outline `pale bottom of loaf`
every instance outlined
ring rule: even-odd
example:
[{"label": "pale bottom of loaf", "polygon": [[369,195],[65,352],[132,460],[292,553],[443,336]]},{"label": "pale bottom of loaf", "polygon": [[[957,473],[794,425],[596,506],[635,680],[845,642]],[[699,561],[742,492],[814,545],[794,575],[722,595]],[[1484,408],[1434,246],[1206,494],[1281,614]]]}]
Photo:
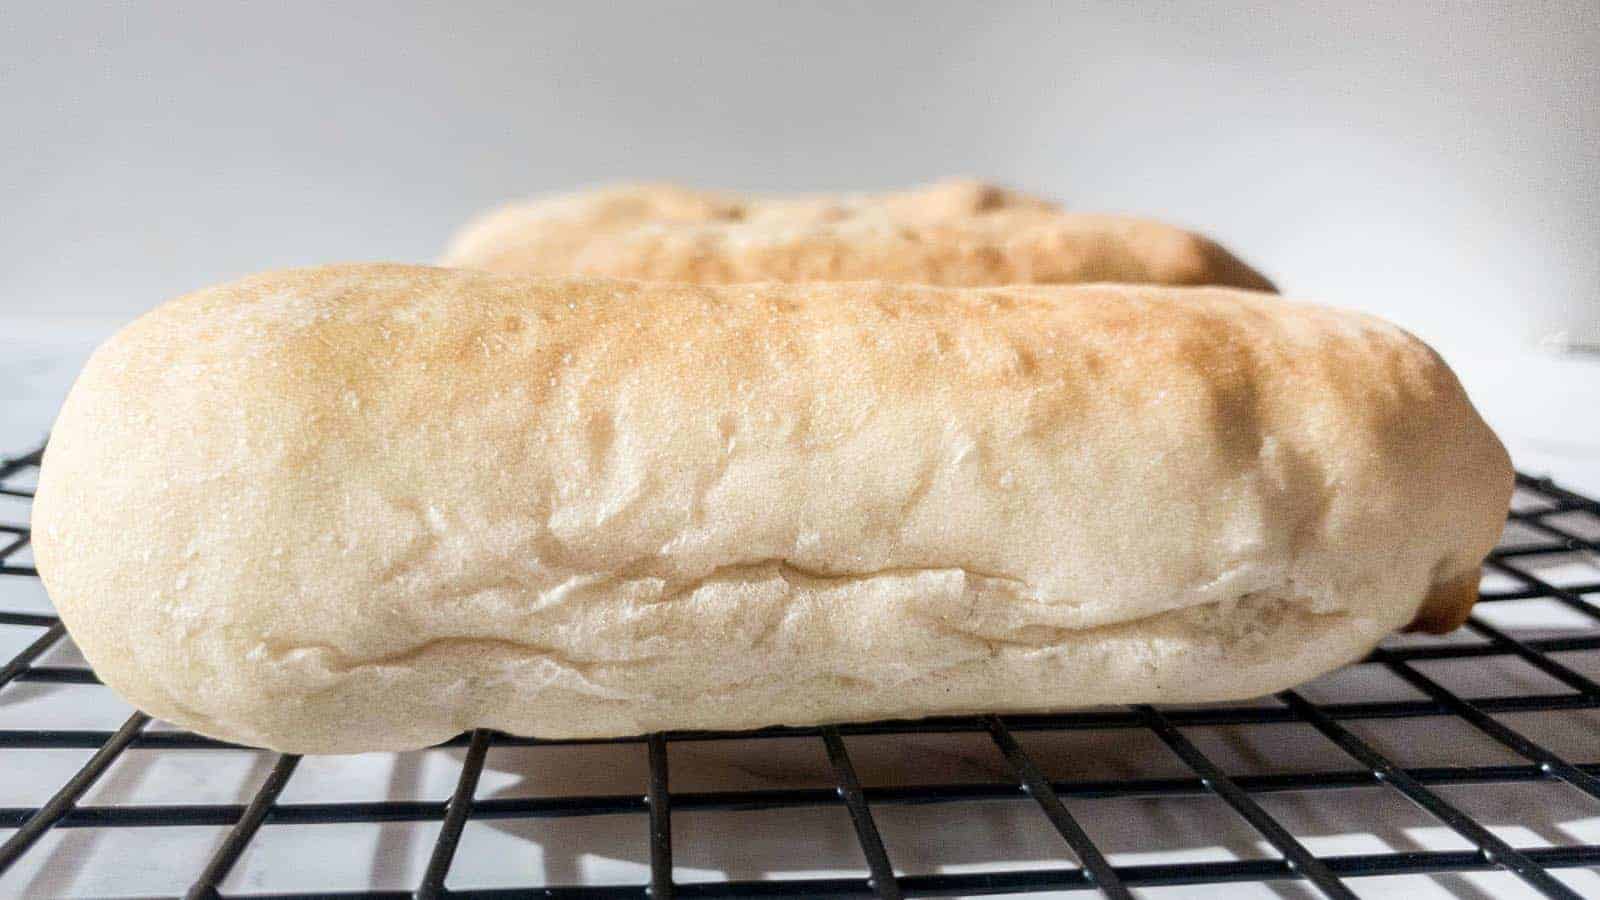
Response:
[{"label": "pale bottom of loaf", "polygon": [[1037,630],[1011,641],[975,637],[936,620],[906,621],[903,634],[879,634],[866,639],[877,647],[851,660],[808,651],[802,646],[728,644],[725,654],[697,650],[619,664],[576,662],[506,640],[437,638],[389,658],[352,662],[328,647],[277,648],[265,662],[256,654],[254,674],[268,676],[245,691],[225,678],[210,699],[228,712],[226,719],[162,701],[143,704],[152,712],[207,735],[295,752],[343,752],[424,747],[476,726],[547,738],[597,738],[686,729],[728,730],[980,712],[1047,712],[1105,704],[1198,702],[1246,699],[1293,686],[1361,656],[1385,635],[1405,624],[1406,611],[1395,621],[1310,611],[1304,603],[1258,594],[1101,627]]}]

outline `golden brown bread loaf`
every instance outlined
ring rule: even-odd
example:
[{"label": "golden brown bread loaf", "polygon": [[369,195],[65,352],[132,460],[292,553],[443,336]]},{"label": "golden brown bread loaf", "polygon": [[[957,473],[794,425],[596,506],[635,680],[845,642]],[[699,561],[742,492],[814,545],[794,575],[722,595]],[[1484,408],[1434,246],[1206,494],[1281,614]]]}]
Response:
[{"label": "golden brown bread loaf", "polygon": [[1273,285],[1212,240],[1162,223],[1130,217],[1063,212],[1053,203],[983,183],[955,180],[904,192],[875,195],[745,197],[657,184],[628,185],[542,199],[502,208],[465,227],[451,242],[441,264],[517,275],[590,275],[699,283],[798,282],[876,279],[955,286],[983,286],[1022,283],[1114,282],[1228,286],[1271,291]]},{"label": "golden brown bread loaf", "polygon": [[1482,557],[1498,536],[1512,483],[1507,457],[1438,356],[1398,329],[1368,317],[1233,290],[1108,286],[953,290],[877,283],[703,287],[589,279],[528,279],[401,265],[353,265],[270,273],[178,298],[135,321],[96,352],[67,399],[44,460],[33,520],[37,565],[70,632],[105,682],[141,708],[207,735],[294,752],[419,748],[476,725],[541,736],[576,737],[983,711],[1048,710],[1104,703],[1209,701],[1260,695],[1335,668],[1415,618],[1443,628],[1466,614]]}]

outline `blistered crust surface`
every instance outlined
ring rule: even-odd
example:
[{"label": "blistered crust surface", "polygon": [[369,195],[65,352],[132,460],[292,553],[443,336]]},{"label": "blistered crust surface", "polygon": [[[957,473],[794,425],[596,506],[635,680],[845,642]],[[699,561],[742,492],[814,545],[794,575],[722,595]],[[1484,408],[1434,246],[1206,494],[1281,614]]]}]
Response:
[{"label": "blistered crust surface", "polygon": [[955,286],[1105,282],[1230,286],[1271,291],[1272,284],[1209,238],[1161,223],[1131,217],[1065,212],[1053,203],[981,182],[952,180],[898,193],[867,195],[738,196],[659,184],[625,185],[535,200],[499,209],[468,225],[452,239],[441,264],[517,275],[590,275],[713,284],[771,281],[803,282],[878,279]]},{"label": "blistered crust surface", "polygon": [[1506,456],[1438,357],[1411,337],[1374,319],[1237,291],[1105,286],[963,290],[872,284],[693,287],[588,279],[526,279],[422,267],[361,264],[273,273],[188,295],[139,319],[95,353],[67,400],[46,455],[34,514],[37,563],[60,613],[101,678],[140,707],[206,734],[290,751],[337,752],[422,746],[474,725],[544,736],[610,736],[666,728],[728,728],[951,712],[1240,698],[1284,687],[1360,655],[1385,633],[1430,615],[1422,600],[1470,574],[1498,535],[1512,480]]}]

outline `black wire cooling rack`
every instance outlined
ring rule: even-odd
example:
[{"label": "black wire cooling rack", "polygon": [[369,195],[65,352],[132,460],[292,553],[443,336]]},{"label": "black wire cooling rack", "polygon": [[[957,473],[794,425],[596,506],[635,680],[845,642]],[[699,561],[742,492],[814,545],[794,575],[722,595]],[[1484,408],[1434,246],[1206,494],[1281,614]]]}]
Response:
[{"label": "black wire cooling rack", "polygon": [[[0,808],[0,829],[15,829],[0,847],[1,875],[52,829],[109,829],[208,826],[231,829],[192,880],[188,898],[212,898],[261,830],[330,823],[441,822],[426,871],[413,891],[344,892],[351,897],[498,897],[605,898],[861,896],[885,898],[1088,890],[1129,898],[1133,888],[1301,880],[1328,897],[1355,897],[1352,880],[1370,876],[1498,871],[1513,873],[1531,893],[1553,897],[1580,896],[1551,870],[1600,866],[1600,844],[1516,847],[1447,793],[1454,787],[1560,782],[1600,801],[1600,752],[1574,762],[1505,722],[1507,714],[1600,708],[1600,685],[1568,664],[1576,652],[1600,650],[1600,582],[1555,584],[1531,563],[1547,555],[1600,553],[1600,503],[1538,478],[1520,476],[1510,523],[1531,539],[1500,546],[1485,565],[1507,588],[1484,591],[1485,603],[1552,602],[1577,613],[1590,627],[1555,637],[1515,637],[1479,610],[1465,627],[1474,640],[1404,643],[1379,649],[1360,665],[1385,668],[1424,698],[1404,701],[1314,702],[1305,691],[1283,691],[1269,704],[1101,709],[1055,715],[960,717],[734,733],[672,733],[612,741],[542,741],[483,731],[462,735],[444,746],[466,748],[458,780],[449,801],[279,803],[301,759],[279,754],[248,804],[77,805],[128,748],[228,748],[232,746],[185,732],[147,729],[152,720],[137,712],[115,730],[0,729],[0,749],[94,749],[84,766],[38,808]],[[648,883],[593,886],[564,885],[470,890],[445,887],[464,827],[471,821],[603,815],[635,816],[648,848]],[[789,809],[830,805],[846,809],[869,877],[673,882],[673,813]],[[1051,865],[996,872],[897,874],[872,810],[895,804],[936,804],[958,818],[966,804],[1006,800],[1034,804],[1080,866]],[[1275,858],[1113,865],[1068,803],[1076,798],[1212,796],[1229,806],[1276,852]],[[1468,844],[1471,849],[1324,855],[1315,854],[1258,798],[1274,792],[1324,792],[1362,788],[1396,792]],[[649,761],[645,793],[517,798],[475,798],[490,747],[597,743],[641,744]],[[669,789],[669,760],[674,743],[781,738],[819,738],[832,772],[833,787],[676,792]],[[1008,782],[861,786],[845,737],[961,732],[988,736],[1010,769]],[[1051,780],[1018,739],[1018,733],[1132,729],[1154,736],[1180,759],[1189,773],[1178,777]],[[1310,725],[1353,763],[1344,769],[1264,774],[1229,773],[1185,731],[1207,725]],[[1523,760],[1515,764],[1406,767],[1358,732],[1362,720],[1444,720],[1462,723]],[[1505,686],[1489,696],[1466,698],[1420,668],[1431,661],[1518,658],[1566,689],[1538,694]],[[17,682],[96,684],[87,668],[32,664],[67,635],[54,615],[0,610],[0,626],[43,632],[0,669],[0,689]],[[36,578],[34,567],[10,560],[29,543],[27,525],[0,524],[0,577]],[[43,449],[0,463],[0,496],[26,498]]]}]

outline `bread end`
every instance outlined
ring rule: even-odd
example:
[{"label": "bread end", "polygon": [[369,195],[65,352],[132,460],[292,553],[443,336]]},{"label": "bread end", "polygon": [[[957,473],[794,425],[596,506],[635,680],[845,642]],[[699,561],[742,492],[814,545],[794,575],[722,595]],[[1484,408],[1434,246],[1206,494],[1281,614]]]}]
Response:
[{"label": "bread end", "polygon": [[1479,572],[1475,569],[1448,581],[1434,585],[1415,616],[1405,630],[1441,634],[1450,632],[1464,624],[1478,598]]}]

